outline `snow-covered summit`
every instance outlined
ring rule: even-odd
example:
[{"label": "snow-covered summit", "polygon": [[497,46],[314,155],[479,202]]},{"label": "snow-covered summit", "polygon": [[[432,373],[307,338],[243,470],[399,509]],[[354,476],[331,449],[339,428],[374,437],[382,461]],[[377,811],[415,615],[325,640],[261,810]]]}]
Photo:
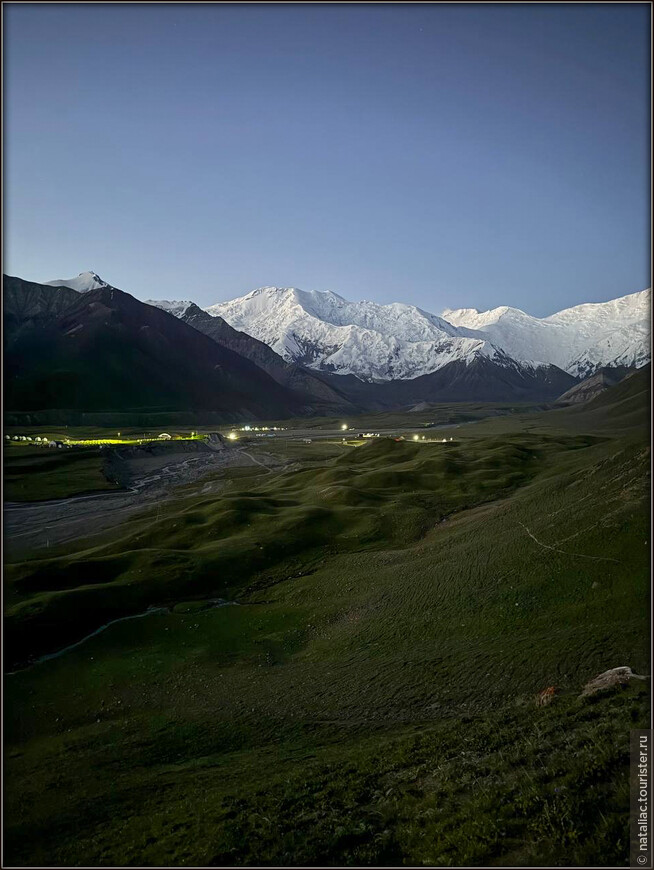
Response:
[{"label": "snow-covered summit", "polygon": [[542,319],[505,305],[482,313],[474,309],[448,309],[438,316],[406,303],[381,304],[367,301],[352,302],[331,291],[304,291],[296,288],[262,287],[234,300],[216,304],[205,309],[213,316],[221,316],[233,327],[263,341],[286,360],[298,362],[315,369],[353,375],[368,381],[413,378],[433,372],[456,360],[470,361],[480,355],[504,365],[514,362],[523,367],[557,366],[578,377],[585,377],[601,367],[617,365],[640,366],[650,359],[649,316],[651,291],[647,290],[603,303],[582,304]]},{"label": "snow-covered summit", "polygon": [[605,302],[581,304],[543,318],[537,318],[517,309],[504,306],[482,313],[474,309],[448,309],[441,315],[455,326],[472,328],[484,333],[488,340],[499,346],[510,356],[518,361],[537,360],[552,363],[576,376],[585,377],[601,367],[624,365],[642,366],[650,357],[650,319],[651,291],[648,289]]},{"label": "snow-covered summit", "polygon": [[191,301],[172,301],[162,300],[158,301],[150,300],[146,300],[145,304],[160,308],[176,317],[181,318],[194,303]]},{"label": "snow-covered summit", "polygon": [[78,292],[83,293],[104,287],[111,286],[97,275],[95,272],[87,271],[79,274],[76,278],[52,280],[44,283],[50,286],[65,286]]},{"label": "snow-covered summit", "polygon": [[403,303],[381,304],[367,301],[351,302],[334,292],[304,291],[296,288],[262,287],[232,301],[213,305],[205,310],[213,316],[220,316],[233,327],[266,343],[287,361],[296,361],[314,369],[354,375],[365,381],[414,378],[434,371],[456,360],[470,360],[478,355],[496,358],[497,350],[483,336],[470,329],[459,329],[440,318],[414,306]]}]

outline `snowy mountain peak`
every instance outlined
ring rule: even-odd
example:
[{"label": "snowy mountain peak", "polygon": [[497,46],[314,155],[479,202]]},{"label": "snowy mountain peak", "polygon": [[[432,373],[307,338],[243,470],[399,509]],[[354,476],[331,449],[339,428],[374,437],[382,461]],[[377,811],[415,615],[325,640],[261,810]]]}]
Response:
[{"label": "snowy mountain peak", "polygon": [[259,296],[269,296],[287,294],[295,292],[295,288],[284,288],[273,286],[264,286],[253,290],[241,298],[255,298]]},{"label": "snowy mountain peak", "polygon": [[483,332],[490,341],[500,347],[511,357],[522,362],[533,360],[550,362],[578,377],[586,377],[601,367],[640,366],[650,359],[650,315],[651,293],[649,289],[600,303],[586,303],[566,309],[544,318],[537,318],[517,309],[504,307],[482,312],[472,309],[449,310],[442,313],[451,323]]},{"label": "snowy mountain peak", "polygon": [[407,303],[352,302],[331,291],[306,291],[295,288],[263,287],[234,300],[209,306],[207,313],[222,317],[232,326],[266,343],[286,360],[298,362],[315,369],[356,376],[367,381],[413,378],[436,371],[454,360],[469,362],[480,356],[489,358],[501,365],[516,365],[531,369],[553,365],[582,378],[605,366],[642,366],[649,358],[649,324],[650,290],[646,290],[606,302],[580,305],[544,318],[536,318],[519,309],[504,305],[481,313],[476,308],[448,309],[438,316]]},{"label": "snowy mountain peak", "polygon": [[600,322],[607,322],[617,317],[631,319],[649,315],[651,300],[651,287],[643,290],[601,303],[585,303],[563,310],[543,319],[549,322],[558,322],[558,323],[582,320]]},{"label": "snowy mountain peak", "polygon": [[512,319],[517,320],[531,317],[520,309],[504,306],[499,306],[499,307],[486,311],[481,312],[475,308],[455,309],[445,309],[441,315],[445,320],[454,325],[477,329],[482,329],[490,324],[498,322],[503,319]]},{"label": "snowy mountain peak", "polygon": [[173,301],[161,300],[159,301],[148,300],[144,303],[161,309],[171,314],[176,317],[181,318],[194,303],[191,301]]},{"label": "snowy mountain peak", "polygon": [[205,310],[213,316],[221,316],[233,327],[263,341],[286,360],[298,362],[315,369],[354,375],[365,381],[412,378],[434,371],[457,359],[470,360],[478,355],[496,358],[498,351],[483,336],[470,329],[459,329],[441,318],[406,303],[381,304],[367,301],[351,302],[333,291],[306,291],[295,288],[263,287],[229,302],[215,304]]},{"label": "snowy mountain peak", "polygon": [[46,282],[46,285],[53,286],[64,286],[82,293],[101,288],[111,286],[93,271],[87,271],[79,274],[76,278],[66,279],[58,279]]}]

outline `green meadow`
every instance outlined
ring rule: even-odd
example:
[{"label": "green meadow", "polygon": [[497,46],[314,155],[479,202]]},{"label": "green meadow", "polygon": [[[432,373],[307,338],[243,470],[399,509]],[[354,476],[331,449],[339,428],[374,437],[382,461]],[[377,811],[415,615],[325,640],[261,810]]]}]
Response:
[{"label": "green meadow", "polygon": [[[649,675],[649,368],[581,407],[545,411],[524,408],[441,432],[447,444],[383,438],[364,443],[267,441],[247,448],[272,452],[289,461],[283,469],[226,469],[218,494],[185,492],[102,537],[69,545],[46,558],[41,550],[5,570],[5,862],[14,865],[435,865],[628,865],[629,729],[648,726],[649,682],[582,699],[578,695],[589,678],[622,664]],[[550,685],[558,689],[551,706],[537,708],[534,696]],[[396,425],[413,426],[409,413]]]},{"label": "green meadow", "polygon": [[4,497],[6,501],[29,502],[71,497],[85,493],[117,489],[117,485],[109,481],[103,472],[103,453],[98,449],[87,449],[83,451],[65,450],[24,445],[23,443],[12,443],[5,446],[4,471]]}]

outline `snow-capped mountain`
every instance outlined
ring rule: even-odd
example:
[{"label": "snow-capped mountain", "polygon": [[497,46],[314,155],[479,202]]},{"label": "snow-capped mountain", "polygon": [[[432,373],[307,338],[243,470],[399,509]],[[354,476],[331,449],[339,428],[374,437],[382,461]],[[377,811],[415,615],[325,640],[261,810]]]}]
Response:
[{"label": "snow-capped mountain", "polygon": [[147,304],[161,309],[179,318],[182,318],[189,308],[195,304],[191,301],[172,301],[162,300],[158,301],[152,300],[146,300],[145,304]]},{"label": "snow-capped mountain", "polygon": [[543,318],[537,318],[517,309],[503,306],[489,311],[480,312],[475,309],[445,310],[441,316],[455,326],[476,330],[514,359],[519,361],[546,362],[553,364],[577,377],[587,377],[601,367],[642,366],[650,359],[650,316],[651,292],[649,289],[602,303],[582,304]]},{"label": "snow-capped mountain", "polygon": [[219,303],[206,309],[211,316],[220,316],[232,326],[264,342],[286,360],[301,363],[312,369],[352,375],[369,382],[414,378],[437,370],[454,361],[470,361],[479,356],[502,361],[505,355],[481,334],[467,328],[454,326],[437,316],[405,303],[383,305],[368,301],[353,303],[332,292],[304,291],[293,288],[264,287],[231,302]]},{"label": "snow-capped mountain", "polygon": [[92,271],[87,271],[79,274],[77,277],[68,279],[58,279],[46,282],[46,286],[67,287],[76,291],[82,293],[101,288],[111,286]]},{"label": "snow-capped mountain", "polygon": [[291,288],[264,287],[232,301],[212,305],[206,309],[211,315],[223,317],[230,325],[266,343],[287,361],[299,362],[313,369],[353,375],[368,382],[413,378],[432,373],[457,360],[470,361],[482,355],[502,365],[516,364],[533,369],[552,364],[577,377],[585,377],[604,366],[641,366],[650,358],[649,335],[650,290],[646,290],[604,303],[580,305],[540,319],[514,308],[502,307],[485,312],[472,309],[445,310],[440,317],[406,303],[383,305],[372,302],[353,303],[332,292],[307,292]]}]

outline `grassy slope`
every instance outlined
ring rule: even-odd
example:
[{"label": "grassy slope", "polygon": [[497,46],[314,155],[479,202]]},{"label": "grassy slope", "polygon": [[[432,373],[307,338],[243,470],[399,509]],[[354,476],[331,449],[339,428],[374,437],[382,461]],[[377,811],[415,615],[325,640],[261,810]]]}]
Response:
[{"label": "grassy slope", "polygon": [[[388,443],[342,452],[326,463],[315,446],[315,468],[239,480],[223,497],[176,505],[158,522],[145,520],[125,538],[77,555],[63,574],[54,561],[13,567],[10,608],[53,600],[41,587],[63,577],[86,583],[99,564],[109,565],[99,589],[143,607],[158,584],[175,600],[217,592],[240,596],[243,606],[154,615],[116,625],[66,655],[7,678],[5,693],[9,752],[5,858],[11,862],[185,864],[242,863],[623,864],[627,863],[628,728],[647,722],[645,685],[593,701],[576,699],[586,679],[623,663],[648,674],[649,570],[648,452],[643,395],[615,396],[585,409],[492,420],[459,431],[462,444],[446,456],[425,453],[438,447]],[[53,596],[86,621],[90,614],[79,605],[97,586]],[[532,694],[554,683],[562,692],[551,708],[535,709]]]},{"label": "grassy slope", "polygon": [[[4,500],[27,502],[66,498],[84,493],[119,489],[118,484],[112,481],[110,472],[106,473],[107,455],[92,445],[85,444],[79,449],[50,449],[23,442],[9,441],[4,444]],[[146,437],[142,430],[131,430],[121,433],[121,437],[114,431],[85,429],[79,432],[72,427],[61,431],[50,429],[43,435],[50,440],[70,440],[74,442],[89,440],[101,440],[107,443],[126,445],[137,444]],[[185,441],[201,440],[200,435],[195,439],[188,430],[181,435]],[[33,428],[19,432],[34,437],[41,433]],[[148,433],[147,438],[156,441],[159,434]],[[10,429],[6,434],[13,434]]]},{"label": "grassy slope", "polygon": [[384,429],[395,426],[416,426],[417,430],[430,425],[457,424],[500,415],[513,414],[520,411],[527,412],[544,407],[533,403],[522,403],[517,401],[512,403],[504,402],[493,403],[457,402],[429,404],[422,410],[413,412],[397,411],[369,412],[355,416],[298,418],[278,421],[278,425],[290,428],[306,429],[339,428],[345,422],[351,427],[362,430]]},{"label": "grassy slope", "polygon": [[56,450],[27,446],[12,443],[5,446],[4,461],[4,498],[8,501],[37,501],[69,497],[82,493],[95,491],[114,490],[118,487],[106,479],[103,473],[103,454],[98,450],[85,450],[84,452]]}]

